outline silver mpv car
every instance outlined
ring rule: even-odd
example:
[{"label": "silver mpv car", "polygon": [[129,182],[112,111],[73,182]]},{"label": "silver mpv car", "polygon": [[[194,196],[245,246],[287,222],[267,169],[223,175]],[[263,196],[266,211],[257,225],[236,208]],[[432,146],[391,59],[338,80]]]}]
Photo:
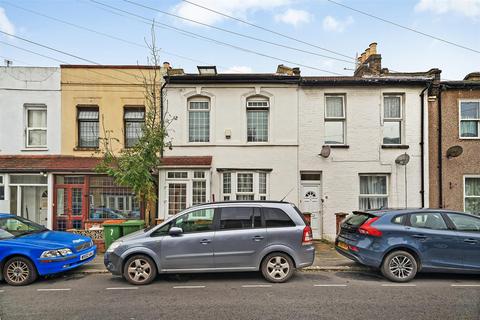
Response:
[{"label": "silver mpv car", "polygon": [[237,201],[204,204],[187,209],[157,226],[136,232],[119,239],[109,247],[104,257],[104,262],[108,270],[115,275],[121,275],[131,283],[137,285],[147,284],[153,281],[158,273],[189,273],[204,272],[261,271],[266,280],[273,282],[285,282],[291,277],[295,269],[313,265],[315,251],[312,241],[312,230],[299,210],[292,204],[284,202],[258,201]]}]

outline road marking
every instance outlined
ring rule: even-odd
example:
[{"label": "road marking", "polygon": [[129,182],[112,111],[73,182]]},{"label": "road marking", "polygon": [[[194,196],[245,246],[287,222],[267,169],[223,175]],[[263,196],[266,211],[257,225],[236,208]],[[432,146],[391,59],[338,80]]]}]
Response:
[{"label": "road marking", "polygon": [[204,288],[207,286],[175,286],[172,288],[177,289],[191,289]]},{"label": "road marking", "polygon": [[263,288],[272,287],[272,285],[242,285],[243,288]]},{"label": "road marking", "polygon": [[453,284],[450,286],[455,287],[480,287],[480,284]]},{"label": "road marking", "polygon": [[414,284],[382,284],[383,287],[416,287],[416,285]]},{"label": "road marking", "polygon": [[314,287],[347,287],[347,285],[345,284],[315,284]]},{"label": "road marking", "polygon": [[55,291],[69,291],[72,289],[70,288],[47,288],[43,289],[38,289],[36,290],[40,292]]},{"label": "road marking", "polygon": [[110,288],[106,288],[106,290],[135,290],[139,288],[137,287],[108,287]]}]

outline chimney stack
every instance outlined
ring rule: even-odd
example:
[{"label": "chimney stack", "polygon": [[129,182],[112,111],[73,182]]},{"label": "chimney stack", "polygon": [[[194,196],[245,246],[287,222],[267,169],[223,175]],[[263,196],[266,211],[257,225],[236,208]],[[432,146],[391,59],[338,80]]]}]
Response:
[{"label": "chimney stack", "polygon": [[377,42],[372,42],[369,46],[361,55],[358,59],[358,64],[356,69],[354,73],[354,76],[374,75],[378,75],[382,74],[381,59],[381,55],[377,53]]}]

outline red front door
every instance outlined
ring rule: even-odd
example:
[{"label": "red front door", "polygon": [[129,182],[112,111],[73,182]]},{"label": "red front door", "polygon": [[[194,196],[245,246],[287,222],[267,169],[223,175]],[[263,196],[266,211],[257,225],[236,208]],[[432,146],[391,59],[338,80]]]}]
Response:
[{"label": "red front door", "polygon": [[55,205],[55,222],[54,229],[58,230],[79,229],[83,229],[85,198],[84,185],[57,185],[55,188],[56,207]]}]

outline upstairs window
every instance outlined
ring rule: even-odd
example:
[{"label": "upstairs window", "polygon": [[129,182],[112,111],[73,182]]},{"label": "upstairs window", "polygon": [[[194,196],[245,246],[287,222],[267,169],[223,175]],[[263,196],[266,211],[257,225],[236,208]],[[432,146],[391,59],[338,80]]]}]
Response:
[{"label": "upstairs window", "polygon": [[460,101],[460,137],[462,138],[471,139],[480,138],[480,101]]},{"label": "upstairs window", "polygon": [[78,146],[85,148],[99,148],[99,110],[98,106],[83,106],[78,108],[78,115],[77,119],[78,123]]},{"label": "upstairs window", "polygon": [[129,148],[135,146],[138,142],[143,136],[143,128],[145,124],[145,109],[142,107],[127,107],[124,111],[125,143],[125,147]]},{"label": "upstairs window", "polygon": [[189,100],[188,104],[189,126],[189,142],[210,142],[210,104],[209,100],[205,99],[196,98],[196,99]]},{"label": "upstairs window", "polygon": [[268,142],[269,128],[269,101],[266,99],[257,98],[255,99],[251,99],[247,101],[247,142]]},{"label": "upstairs window", "polygon": [[402,116],[402,96],[396,95],[385,95],[383,100],[384,104],[383,112],[384,110],[383,123],[383,144],[401,144],[402,126],[403,117]]},{"label": "upstairs window", "polygon": [[26,148],[47,147],[47,111],[46,106],[26,106]]},{"label": "upstairs window", "polygon": [[329,145],[340,144],[345,144],[345,98],[343,95],[328,95],[325,99],[325,144]]}]

